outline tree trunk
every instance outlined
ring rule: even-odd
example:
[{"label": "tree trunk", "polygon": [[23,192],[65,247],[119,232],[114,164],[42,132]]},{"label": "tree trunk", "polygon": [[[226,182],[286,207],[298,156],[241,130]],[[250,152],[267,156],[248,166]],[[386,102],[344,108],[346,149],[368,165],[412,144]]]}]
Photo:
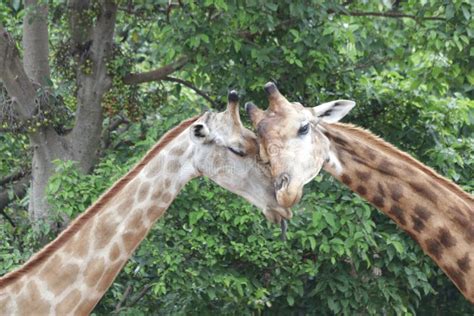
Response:
[{"label": "tree trunk", "polygon": [[[91,63],[90,73],[85,71],[78,59],[77,82],[78,87],[76,119],[73,130],[69,135],[63,136],[58,135],[52,127],[45,126],[30,134],[30,141],[34,152],[32,164],[32,177],[29,210],[30,217],[34,221],[49,217],[50,209],[46,199],[46,189],[50,178],[54,171],[53,161],[57,159],[78,161],[81,171],[89,172],[97,161],[103,120],[101,103],[104,93],[110,89],[111,81],[107,74],[106,63],[112,50],[115,23],[116,7],[112,1],[103,1],[101,10],[94,27],[89,25],[90,30],[84,30],[86,15],[82,13],[89,8],[89,1],[72,1],[68,4],[71,11],[71,36],[78,46],[84,47],[85,41],[91,43],[86,49],[85,55]],[[48,59],[49,50],[48,45],[47,12],[47,5],[38,5],[37,0],[28,0],[25,4],[27,13],[24,19],[23,40],[24,52],[24,64],[25,70],[31,80],[45,91],[49,90],[50,74]]]}]

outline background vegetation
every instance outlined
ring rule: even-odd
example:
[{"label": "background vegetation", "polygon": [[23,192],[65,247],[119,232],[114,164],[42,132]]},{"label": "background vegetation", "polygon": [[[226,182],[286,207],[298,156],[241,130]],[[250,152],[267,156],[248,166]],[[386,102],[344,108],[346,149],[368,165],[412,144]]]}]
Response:
[{"label": "background vegetation", "polygon": [[[73,125],[78,105],[76,76],[79,68],[84,66],[71,48],[70,12],[64,1],[50,0],[48,18],[50,80],[47,84],[55,99],[49,103],[54,114],[20,126],[8,114],[8,95],[2,89],[0,148],[0,219],[0,275],[17,267],[56,235],[65,224],[92,203],[101,193],[130,168],[163,133],[182,120],[209,108],[221,110],[229,87],[239,89],[243,99],[266,105],[262,85],[273,79],[288,98],[309,106],[337,98],[354,99],[358,105],[346,121],[368,128],[460,185],[468,192],[474,193],[474,46],[474,3],[468,0],[300,1],[215,0],[195,1],[118,1],[113,50],[108,58],[107,71],[113,83],[102,99],[103,118],[98,159],[86,171],[73,161],[57,159],[47,188],[48,220],[30,223],[28,186],[33,153],[32,138],[37,128],[52,126],[66,135]],[[233,314],[288,313],[321,314],[447,314],[454,315],[473,314],[474,309],[421,250],[387,218],[327,175],[320,175],[305,188],[305,195],[289,225],[288,241],[279,241],[279,228],[269,225],[254,207],[204,179],[193,180],[183,191],[139,248],[95,310],[97,316],[114,312],[124,315],[211,313]],[[21,44],[23,19],[28,12],[22,0],[12,0],[0,3],[0,21],[16,42]],[[155,69],[172,64],[168,73],[139,84],[129,75]],[[96,19],[97,10],[90,9],[91,23]]]}]

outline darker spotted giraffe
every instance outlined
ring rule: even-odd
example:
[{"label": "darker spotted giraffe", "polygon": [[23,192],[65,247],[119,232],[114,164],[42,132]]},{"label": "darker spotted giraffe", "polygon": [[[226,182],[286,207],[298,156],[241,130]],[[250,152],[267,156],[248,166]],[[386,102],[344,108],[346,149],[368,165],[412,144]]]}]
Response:
[{"label": "darker spotted giraffe", "polygon": [[366,131],[342,124],[326,125],[325,135],[330,139],[342,166],[342,174],[337,174],[328,165],[326,169],[354,191],[362,196],[392,219],[423,248],[425,252],[437,263],[470,301],[474,303],[474,270],[472,261],[474,256],[474,201],[472,197],[447,180],[436,174],[430,169]]}]

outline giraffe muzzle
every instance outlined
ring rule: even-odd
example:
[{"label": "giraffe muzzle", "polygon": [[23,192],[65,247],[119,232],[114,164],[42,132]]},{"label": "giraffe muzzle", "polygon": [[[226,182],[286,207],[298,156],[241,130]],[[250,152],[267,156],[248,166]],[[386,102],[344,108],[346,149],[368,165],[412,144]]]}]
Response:
[{"label": "giraffe muzzle", "polygon": [[274,186],[276,198],[279,205],[285,208],[289,208],[300,201],[301,197],[302,197],[303,187],[298,185],[295,181],[291,181],[291,177],[288,173],[284,172],[279,175],[274,181]]}]

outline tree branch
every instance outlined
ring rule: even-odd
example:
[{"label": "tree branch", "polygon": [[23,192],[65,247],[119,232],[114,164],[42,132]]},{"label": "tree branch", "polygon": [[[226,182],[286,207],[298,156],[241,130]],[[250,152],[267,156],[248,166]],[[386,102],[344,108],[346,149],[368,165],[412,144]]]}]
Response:
[{"label": "tree branch", "polygon": [[94,26],[91,32],[91,37],[86,46],[82,45],[83,50],[81,58],[91,62],[86,65],[85,63],[77,75],[77,84],[78,88],[77,97],[77,106],[75,123],[72,131],[67,136],[72,145],[74,155],[73,159],[79,161],[81,170],[88,172],[95,163],[100,145],[100,141],[103,119],[103,115],[101,103],[103,95],[111,88],[112,80],[108,74],[106,65],[112,53],[113,42],[113,38],[115,27],[117,6],[114,1],[108,0],[103,0]]},{"label": "tree branch", "polygon": [[122,124],[127,124],[127,130],[130,125],[130,121],[127,119],[121,116],[119,116],[119,117],[111,121],[108,127],[107,128],[103,130],[102,137],[101,136],[102,142],[101,148],[102,150],[106,149],[110,146],[111,140],[111,136],[112,132],[119,128]]},{"label": "tree branch", "polygon": [[26,120],[32,117],[36,110],[35,100],[36,90],[27,75],[21,62],[19,52],[15,43],[7,31],[6,31],[0,23],[0,78],[3,82],[8,94],[11,98],[13,103],[17,105],[14,110],[16,115],[18,115],[21,120]]},{"label": "tree branch", "polygon": [[152,286],[153,285],[148,284],[140,291],[130,303],[125,306],[130,307],[137,303],[148,291]]},{"label": "tree branch", "polygon": [[131,283],[130,285],[129,283],[124,293],[121,300],[118,302],[115,308],[115,313],[117,313],[118,314],[122,308],[122,306],[125,301],[131,293],[132,287]]},{"label": "tree branch", "polygon": [[7,189],[2,190],[2,192],[0,192],[0,213],[5,216],[6,219],[14,226],[15,226],[13,221],[11,219],[4,211],[5,208],[16,198],[22,198],[26,195],[30,180],[31,180],[29,176],[25,177],[14,184],[13,184],[11,188],[13,191],[13,198],[11,198]]},{"label": "tree branch", "polygon": [[423,20],[436,20],[445,21],[446,19],[442,17],[430,17],[432,16],[427,17],[411,15],[397,12],[364,12],[356,11],[342,12],[338,12],[342,15],[355,16],[374,16],[378,17],[395,18],[408,18],[412,19],[416,21]]},{"label": "tree branch", "polygon": [[163,80],[167,76],[180,69],[188,62],[188,57],[183,57],[174,62],[152,71],[141,73],[132,73],[128,74],[123,78],[123,82],[128,85],[138,84],[146,82],[157,81]]},{"label": "tree branch", "polygon": [[48,13],[48,7],[47,2],[36,0],[25,0],[25,11],[26,13],[23,19],[23,45],[24,53],[23,60],[24,68],[27,74],[32,81],[45,88],[49,85],[50,78],[49,55]]},{"label": "tree branch", "polygon": [[16,181],[24,177],[25,176],[30,174],[30,171],[20,170],[7,176],[1,179],[0,180],[0,186]]},{"label": "tree branch", "polygon": [[203,97],[205,99],[211,104],[213,108],[219,108],[219,107],[218,103],[213,100],[205,93],[201,90],[196,87],[191,83],[187,81],[177,78],[166,76],[163,80],[177,83],[185,86],[193,90],[199,95]]}]

